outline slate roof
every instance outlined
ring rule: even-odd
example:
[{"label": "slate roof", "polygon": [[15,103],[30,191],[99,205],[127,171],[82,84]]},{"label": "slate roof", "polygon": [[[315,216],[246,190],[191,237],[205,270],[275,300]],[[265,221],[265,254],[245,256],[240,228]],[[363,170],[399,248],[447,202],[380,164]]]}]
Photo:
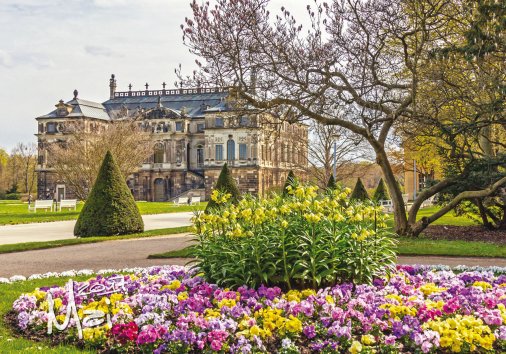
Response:
[{"label": "slate roof", "polygon": [[[227,92],[215,92],[213,93],[183,94],[165,95],[160,96],[161,104],[165,107],[175,111],[182,111],[182,108],[185,107],[187,115],[193,118],[204,117],[204,112],[209,111],[217,106],[225,108],[224,102],[225,98],[228,94]],[[157,108],[158,96],[152,96],[130,97],[117,97],[106,101],[102,104],[110,114],[113,111],[120,111],[124,106],[130,111],[135,111],[138,106],[146,110]]]},{"label": "slate roof", "polygon": [[67,102],[66,104],[74,106],[70,114],[62,117],[58,115],[56,109],[49,113],[45,115],[38,117],[41,118],[69,118],[84,117],[100,119],[105,120],[111,120],[105,108],[102,104],[77,98]]}]

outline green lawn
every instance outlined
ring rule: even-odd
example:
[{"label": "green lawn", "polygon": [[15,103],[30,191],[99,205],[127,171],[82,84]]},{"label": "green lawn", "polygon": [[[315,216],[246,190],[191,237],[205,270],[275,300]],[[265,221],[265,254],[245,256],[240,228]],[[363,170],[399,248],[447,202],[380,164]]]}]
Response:
[{"label": "green lawn", "polygon": [[145,231],[146,232],[119,236],[101,236],[80,238],[76,238],[52,241],[36,242],[32,242],[0,245],[0,254],[5,253],[19,252],[31,250],[53,248],[79,244],[95,243],[107,241],[140,238],[165,235],[184,233],[190,232],[191,227],[187,226],[181,226],[183,227],[168,228]]},{"label": "green lawn", "polygon": [[[28,212],[28,204],[17,201],[10,201],[2,200],[0,203],[0,225],[31,223],[36,222],[44,222],[68,220],[72,220],[77,219],[77,217],[84,204],[79,202],[77,211],[47,212],[42,210],[36,211],[38,213]],[[172,203],[166,202],[137,202],[141,214],[154,214],[180,212],[199,210],[203,210],[207,203],[201,203],[197,206],[177,206]]]},{"label": "green lawn", "polygon": [[192,254],[193,248],[193,246],[188,246],[188,247],[181,249],[162,253],[150,255],[149,254],[148,259],[161,259],[180,258],[190,258],[194,255]]},{"label": "green lawn", "polygon": [[[477,224],[465,216],[456,216],[454,212],[452,210],[437,220],[430,225],[443,225],[464,226],[472,226]],[[417,216],[417,220],[418,220],[425,216],[430,216],[441,208],[435,206],[427,208],[420,209]]]}]

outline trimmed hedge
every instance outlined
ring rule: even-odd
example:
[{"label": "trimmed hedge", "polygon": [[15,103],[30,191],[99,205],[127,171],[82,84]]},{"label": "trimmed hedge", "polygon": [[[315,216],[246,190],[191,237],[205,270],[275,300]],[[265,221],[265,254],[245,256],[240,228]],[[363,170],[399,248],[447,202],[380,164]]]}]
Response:
[{"label": "trimmed hedge", "polygon": [[288,174],[283,187],[283,191],[282,195],[285,196],[287,196],[289,191],[287,190],[288,186],[294,186],[296,179],[295,175],[291,169]]},{"label": "trimmed hedge", "polygon": [[382,178],[381,178],[375,191],[373,198],[374,201],[385,200],[391,199],[390,198],[388,191]]},{"label": "trimmed hedge", "polygon": [[370,198],[360,178],[358,178],[356,184],[352,193],[350,197],[351,200],[360,200],[362,201],[370,199]]},{"label": "trimmed hedge", "polygon": [[79,237],[123,235],[144,232],[144,225],[139,210],[122,174],[109,150],[105,156],[94,186],[79,216],[74,229],[74,235]]},{"label": "trimmed hedge", "polygon": [[[223,166],[215,186],[214,189],[223,192],[232,194],[230,199],[231,203],[236,204],[240,198],[240,192],[233,177],[232,176],[227,164],[226,162]],[[218,207],[218,204],[214,200],[210,199],[208,203],[206,208],[206,212],[212,208]]]}]

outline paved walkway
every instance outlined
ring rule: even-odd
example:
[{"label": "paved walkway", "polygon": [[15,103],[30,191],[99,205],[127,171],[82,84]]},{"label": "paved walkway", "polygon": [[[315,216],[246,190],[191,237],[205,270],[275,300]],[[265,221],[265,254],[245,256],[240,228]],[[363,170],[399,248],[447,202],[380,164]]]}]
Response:
[{"label": "paved walkway", "polygon": [[[187,263],[187,259],[147,259],[148,255],[184,248],[190,244],[192,236],[185,234],[162,236],[138,239],[121,240],[71,246],[42,250],[38,250],[16,253],[0,254],[0,277],[8,277],[18,274],[28,276],[35,273],[58,272],[69,270],[91,269],[96,270],[111,268],[116,269],[130,267],[169,264],[183,265]],[[443,264],[453,266],[460,265],[499,266],[506,267],[506,259],[486,258],[468,258],[424,256],[418,256],[410,257],[400,256],[397,262],[403,264]]]},{"label": "paved walkway", "polygon": [[[46,241],[59,240],[73,238],[73,231],[76,220],[66,221],[9,225],[0,226],[0,244],[10,244],[27,242]],[[144,222],[146,231],[156,229],[168,228],[191,225],[190,220],[194,213],[191,212],[184,212],[180,213],[171,213],[148,215],[142,215]]]},{"label": "paved walkway", "polygon": [[160,236],[140,239],[118,240],[48,249],[4,254],[0,254],[0,277],[9,277],[16,274],[27,276],[38,273],[59,272],[70,270],[91,269],[95,270],[115,268],[113,269],[142,266],[141,267],[166,264],[174,264],[183,265],[187,263],[187,259],[147,259],[148,255],[185,248],[192,237],[186,234],[178,234],[176,235]]}]

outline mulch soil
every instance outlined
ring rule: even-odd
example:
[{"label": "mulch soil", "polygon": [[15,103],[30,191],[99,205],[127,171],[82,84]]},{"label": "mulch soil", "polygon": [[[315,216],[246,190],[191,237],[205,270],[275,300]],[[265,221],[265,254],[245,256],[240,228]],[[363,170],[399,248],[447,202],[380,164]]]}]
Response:
[{"label": "mulch soil", "polygon": [[423,233],[424,236],[430,239],[439,240],[452,240],[475,241],[494,243],[497,244],[506,245],[506,230],[488,230],[481,226],[458,226],[436,225],[430,225]]}]

